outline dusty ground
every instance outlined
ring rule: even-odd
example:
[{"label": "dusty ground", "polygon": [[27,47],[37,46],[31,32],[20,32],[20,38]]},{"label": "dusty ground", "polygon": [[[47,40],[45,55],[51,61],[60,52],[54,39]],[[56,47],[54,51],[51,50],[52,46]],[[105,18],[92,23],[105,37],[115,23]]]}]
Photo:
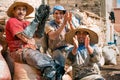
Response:
[{"label": "dusty ground", "polygon": [[117,65],[104,65],[101,69],[101,73],[106,80],[120,80],[120,55],[118,56],[117,57]]}]

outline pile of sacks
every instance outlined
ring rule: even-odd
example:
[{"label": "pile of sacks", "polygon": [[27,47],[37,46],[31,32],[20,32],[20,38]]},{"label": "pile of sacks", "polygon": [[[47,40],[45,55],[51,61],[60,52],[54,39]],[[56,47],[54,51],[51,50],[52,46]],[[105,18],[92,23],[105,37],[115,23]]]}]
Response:
[{"label": "pile of sacks", "polygon": [[110,65],[117,65],[117,56],[119,56],[120,54],[118,49],[116,45],[115,47],[114,43],[113,45],[107,45],[101,48],[101,59],[99,63],[98,61],[98,65],[101,67],[105,64]]}]

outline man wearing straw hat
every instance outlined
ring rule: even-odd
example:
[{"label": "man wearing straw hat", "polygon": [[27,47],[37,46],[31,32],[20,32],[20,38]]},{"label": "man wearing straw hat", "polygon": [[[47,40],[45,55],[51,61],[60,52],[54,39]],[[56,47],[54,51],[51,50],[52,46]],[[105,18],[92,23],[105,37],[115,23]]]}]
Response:
[{"label": "man wearing straw hat", "polygon": [[72,72],[73,70],[73,80],[104,80],[104,78],[100,75],[100,71],[97,64],[96,63],[100,60],[99,49],[95,44],[99,43],[98,42],[98,37],[97,33],[91,30],[91,29],[80,27],[82,28],[78,28],[74,30],[69,31],[66,35],[65,38],[66,36],[66,41],[69,43],[74,45],[72,49],[68,55],[67,60],[69,63],[67,64],[72,65],[73,69]]},{"label": "man wearing straw hat", "polygon": [[59,65],[57,65],[56,61],[55,61],[49,57],[45,54],[40,53],[39,50],[38,51],[35,44],[35,40],[32,38],[38,24],[39,23],[48,17],[49,13],[49,6],[45,5],[40,5],[40,7],[36,10],[35,17],[35,18],[31,23],[25,20],[25,17],[31,13],[32,13],[34,9],[33,8],[31,5],[24,1],[18,0],[16,0],[9,8],[7,12],[7,15],[11,18],[7,21],[6,28],[6,38],[8,45],[10,53],[10,55],[14,61],[19,62],[27,63],[28,64],[40,70],[44,77],[49,79],[50,80],[54,78],[56,73],[57,73],[56,68],[56,66],[59,67]]}]

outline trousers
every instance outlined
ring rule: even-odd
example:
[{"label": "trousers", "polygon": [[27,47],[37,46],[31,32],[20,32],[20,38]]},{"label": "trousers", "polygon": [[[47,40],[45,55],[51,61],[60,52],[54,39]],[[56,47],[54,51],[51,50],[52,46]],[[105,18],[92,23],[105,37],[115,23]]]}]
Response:
[{"label": "trousers", "polygon": [[43,67],[52,66],[53,66],[55,62],[54,61],[51,57],[47,56],[47,54],[40,53],[38,50],[28,49],[22,49],[18,50],[14,52],[10,52],[10,55],[15,62],[26,63],[38,69],[42,69]]},{"label": "trousers", "polygon": [[38,69],[42,69],[44,67],[49,66],[53,66],[54,62],[53,59],[46,54],[40,53],[38,50],[28,49],[25,51],[24,51],[22,56],[23,58],[23,62],[24,62],[32,66],[33,66]]},{"label": "trousers", "polygon": [[46,54],[41,53],[37,50],[29,49],[23,49],[21,53],[17,53],[19,52],[13,54],[12,52],[12,55],[17,55],[12,57],[14,58],[15,57],[17,57],[17,59],[15,58],[14,61],[15,59],[18,60],[19,60],[36,68],[37,70],[38,68],[41,72],[43,77],[47,78],[47,80],[60,80],[58,78],[62,79],[61,78],[61,76],[64,74],[65,70],[64,72],[64,67],[62,67],[60,63],[56,60],[53,59]]}]

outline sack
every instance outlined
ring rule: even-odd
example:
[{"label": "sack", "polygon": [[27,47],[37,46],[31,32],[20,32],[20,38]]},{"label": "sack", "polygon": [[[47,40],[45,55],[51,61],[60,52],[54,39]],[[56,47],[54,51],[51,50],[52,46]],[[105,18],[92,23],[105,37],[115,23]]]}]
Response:
[{"label": "sack", "polygon": [[15,75],[14,73],[14,79],[12,80],[42,80],[40,75],[41,75],[40,71],[32,67],[27,64],[19,63],[15,62],[15,70],[14,68],[15,72],[14,71]]},{"label": "sack", "polygon": [[7,64],[5,60],[1,54],[0,52],[0,80],[7,79],[7,80],[11,80],[11,77],[9,69]]},{"label": "sack", "polygon": [[4,58],[9,68],[12,79],[13,80],[14,70],[14,62],[12,58],[10,57],[8,52],[4,52],[2,55]]}]

